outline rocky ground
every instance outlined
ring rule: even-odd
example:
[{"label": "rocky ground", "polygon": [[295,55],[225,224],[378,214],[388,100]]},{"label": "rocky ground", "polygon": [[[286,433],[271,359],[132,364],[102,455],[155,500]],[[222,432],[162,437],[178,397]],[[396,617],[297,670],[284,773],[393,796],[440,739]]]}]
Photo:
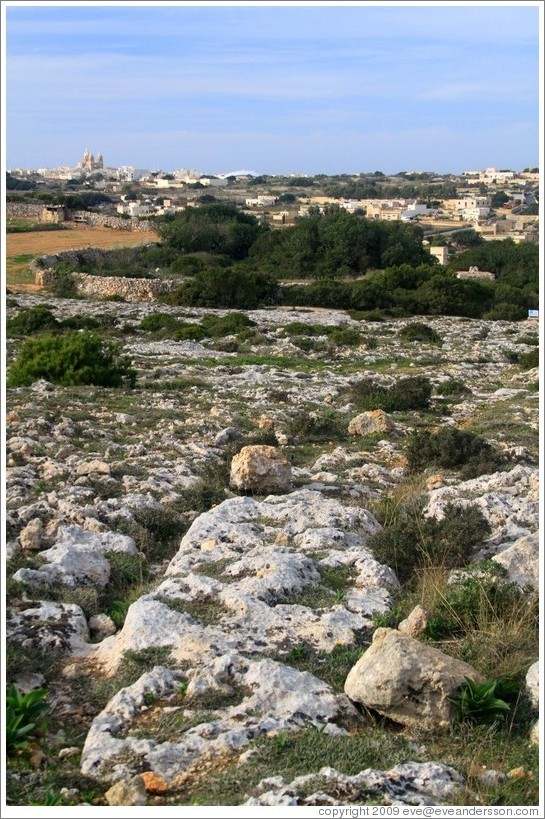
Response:
[{"label": "rocky ground", "polygon": [[[528,718],[518,731],[455,724],[450,698],[464,679],[498,676],[478,652],[463,656],[413,623],[393,629],[389,618],[404,598],[396,572],[373,554],[373,537],[385,527],[385,501],[421,495],[425,517],[440,520],[449,504],[478,507],[490,526],[469,562],[486,561],[501,568],[506,583],[532,597],[538,585],[538,370],[523,371],[510,362],[511,354],[531,351],[537,342],[537,325],[440,317],[423,320],[441,336],[442,344],[404,341],[398,332],[416,320],[358,321],[341,311],[272,309],[246,313],[256,325],[242,336],[179,342],[138,329],[142,318],[159,310],[196,322],[209,311],[47,298],[57,319],[84,313],[102,321],[105,335],[120,339],[138,374],[135,390],[56,386],[44,381],[8,391],[7,437],[8,679],[25,691],[39,686],[48,690],[49,728],[30,761],[26,752],[12,758],[7,776],[10,804],[46,803],[53,789],[63,804],[140,805],[533,804],[537,791],[537,751],[531,740],[537,684],[537,641],[526,650],[517,673],[529,671]],[[412,432],[445,426],[472,431],[494,444],[506,457],[501,470],[465,480],[454,470],[429,469],[415,476],[407,471],[406,448]],[[429,409],[362,413],[352,387],[365,376],[388,386],[416,374],[428,377],[434,387]],[[357,329],[361,335],[357,344],[335,343],[329,335],[294,335],[291,323]],[[8,301],[8,316],[46,299],[20,294]],[[392,669],[377,683],[360,664],[375,651],[377,667]],[[461,380],[467,392],[440,395],[442,383]],[[8,364],[22,340],[8,339]],[[393,660],[385,648],[394,640]]]}]

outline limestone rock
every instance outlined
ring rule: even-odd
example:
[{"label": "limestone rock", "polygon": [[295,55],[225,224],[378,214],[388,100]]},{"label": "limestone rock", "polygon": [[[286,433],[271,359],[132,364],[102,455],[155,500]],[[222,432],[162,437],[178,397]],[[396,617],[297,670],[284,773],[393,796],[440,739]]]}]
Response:
[{"label": "limestone rock", "polygon": [[41,544],[43,532],[43,521],[39,518],[33,518],[21,531],[19,535],[19,540],[22,548],[26,550],[39,550]]},{"label": "limestone rock", "polygon": [[81,463],[77,468],[76,472],[79,476],[94,475],[110,475],[110,468],[109,464],[103,461],[95,460]]},{"label": "limestone rock", "polygon": [[242,448],[238,454],[234,456],[231,464],[230,483],[233,488],[241,491],[259,494],[282,493],[289,490],[291,483],[291,467],[287,460],[277,448],[265,445],[250,445]]},{"label": "limestone rock", "polygon": [[69,652],[77,652],[86,649],[89,638],[89,633],[86,618],[81,608],[75,604],[65,604],[42,601],[25,610],[8,614],[6,625],[6,636],[28,648],[43,652],[49,649],[59,649]]},{"label": "limestone rock", "polygon": [[434,762],[408,762],[397,765],[388,771],[367,769],[351,777],[327,766],[317,772],[301,776],[289,783],[281,776],[271,777],[260,782],[254,790],[257,795],[247,800],[243,805],[252,806],[270,806],[281,805],[304,806],[362,804],[366,803],[370,793],[380,794],[380,804],[391,805],[436,806],[457,804],[457,799],[463,793],[465,782],[458,772],[448,766]]},{"label": "limestone rock", "polygon": [[537,469],[528,466],[518,465],[508,472],[498,472],[466,481],[454,486],[445,486],[431,492],[428,504],[424,510],[424,515],[440,520],[444,515],[444,509],[450,503],[462,507],[469,505],[477,506],[488,521],[492,531],[485,544],[485,549],[474,556],[477,561],[503,550],[520,538],[525,537],[536,531],[539,517],[539,485]]},{"label": "limestone rock", "polygon": [[537,590],[539,586],[539,562],[540,558],[539,547],[539,536],[537,532],[529,536],[518,538],[511,546],[495,555],[492,559],[506,569],[509,580],[522,588],[530,587]]},{"label": "limestone rock", "polygon": [[109,806],[142,806],[147,805],[147,795],[143,780],[140,776],[135,776],[129,779],[122,779],[115,783],[104,795]]},{"label": "limestone rock", "polygon": [[464,681],[466,676],[480,683],[483,678],[469,665],[453,658],[396,630],[380,628],[375,631],[372,644],[362,657],[349,673],[345,683],[345,692],[349,698],[401,724],[428,729],[447,726],[454,718],[454,708],[449,699]]},{"label": "limestone rock", "polygon": [[406,618],[398,626],[399,631],[411,637],[416,638],[426,630],[429,619],[429,613],[420,605],[416,605]]},{"label": "limestone rock", "polygon": [[94,638],[101,640],[116,633],[117,629],[112,619],[107,614],[102,613],[91,616],[88,622],[90,631],[92,632]]},{"label": "limestone rock", "polygon": [[441,488],[441,487],[445,486],[445,481],[442,475],[438,474],[435,474],[428,477],[426,481],[426,488],[430,491]]},{"label": "limestone rock", "polygon": [[386,413],[380,409],[365,412],[357,416],[351,420],[348,426],[348,432],[353,435],[358,435],[362,436],[371,434],[377,432],[391,432],[394,428],[394,424]]},{"label": "limestone rock", "polygon": [[535,709],[539,709],[539,672],[540,668],[539,661],[536,661],[529,669],[526,676],[526,688],[530,697],[532,704]]}]

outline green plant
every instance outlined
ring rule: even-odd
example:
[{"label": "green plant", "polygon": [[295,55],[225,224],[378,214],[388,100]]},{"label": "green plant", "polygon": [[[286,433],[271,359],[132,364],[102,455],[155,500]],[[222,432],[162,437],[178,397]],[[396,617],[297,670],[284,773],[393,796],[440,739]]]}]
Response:
[{"label": "green plant", "polygon": [[43,689],[36,689],[24,694],[12,683],[6,693],[6,751],[15,751],[24,749],[28,747],[28,741],[36,739],[37,735],[45,731],[45,722],[38,721],[41,714],[48,708],[44,700],[48,693]]},{"label": "green plant", "polygon": [[398,333],[399,337],[407,341],[416,341],[434,344],[441,345],[442,341],[441,337],[432,327],[421,322],[414,322],[402,328]]},{"label": "green plant", "polygon": [[422,513],[423,505],[421,498],[399,505],[392,523],[371,537],[368,542],[368,546],[379,561],[393,568],[402,584],[410,581],[424,568],[435,566],[446,568],[457,568],[465,566],[471,558],[473,551],[484,539],[490,530],[488,523],[479,509],[474,506],[461,507],[449,504],[445,507],[443,519],[425,518]]},{"label": "green plant", "polygon": [[54,295],[60,298],[78,298],[78,290],[76,281],[74,276],[69,269],[61,268],[56,271],[54,279],[49,288]]},{"label": "green plant", "polygon": [[359,409],[366,410],[381,409],[388,412],[428,408],[432,390],[431,382],[424,376],[402,378],[390,387],[386,387],[371,379],[364,379],[353,386],[350,397],[357,404]]},{"label": "green plant", "polygon": [[504,700],[496,696],[496,691],[499,681],[494,679],[487,680],[479,684],[467,677],[458,692],[451,700],[456,707],[458,720],[478,724],[491,724],[503,721],[511,709],[509,704]]},{"label": "green plant", "polygon": [[41,802],[31,802],[30,805],[33,806],[56,806],[61,804],[61,799],[60,795],[49,789],[45,794]]},{"label": "green plant", "polygon": [[321,441],[334,439],[338,440],[346,437],[347,431],[346,419],[339,417],[333,410],[323,414],[304,412],[300,412],[291,418],[286,427],[286,431],[289,437],[301,441]]},{"label": "green plant", "polygon": [[99,337],[91,333],[70,331],[62,335],[46,335],[33,339],[28,339],[23,345],[17,358],[10,367],[7,380],[9,386],[26,386],[41,378],[66,386],[89,384],[107,387],[134,386],[136,373],[131,367],[128,359],[120,355],[120,346],[112,342],[105,342]]},{"label": "green plant", "polygon": [[472,433],[448,426],[444,426],[436,432],[422,431],[413,433],[409,441],[406,452],[410,472],[421,471],[429,466],[444,468],[459,469],[461,477],[465,479],[476,477],[481,474],[497,471],[505,462],[505,458],[498,450],[481,437]]},{"label": "green plant", "polygon": [[459,379],[450,379],[440,383],[436,389],[438,395],[445,396],[460,396],[471,392],[464,382]]},{"label": "green plant", "polygon": [[59,323],[51,311],[44,305],[39,305],[23,310],[14,317],[6,322],[6,333],[8,337],[15,336],[26,336],[46,330],[53,330],[59,328]]},{"label": "green plant", "polygon": [[336,327],[329,334],[329,343],[335,346],[347,346],[351,347],[358,346],[361,342],[361,335],[359,331],[350,327]]}]

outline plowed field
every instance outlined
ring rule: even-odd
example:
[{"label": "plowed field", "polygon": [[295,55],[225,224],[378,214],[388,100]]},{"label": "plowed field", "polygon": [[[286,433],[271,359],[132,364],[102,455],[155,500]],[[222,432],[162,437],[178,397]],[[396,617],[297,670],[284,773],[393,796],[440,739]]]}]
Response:
[{"label": "plowed field", "polygon": [[28,270],[29,261],[37,256],[49,253],[55,253],[71,249],[86,247],[113,248],[143,244],[157,240],[157,234],[152,231],[140,232],[124,231],[107,228],[74,227],[61,231],[14,233],[6,235],[6,282],[11,291],[23,290],[27,292],[39,289],[33,282],[33,277]]}]

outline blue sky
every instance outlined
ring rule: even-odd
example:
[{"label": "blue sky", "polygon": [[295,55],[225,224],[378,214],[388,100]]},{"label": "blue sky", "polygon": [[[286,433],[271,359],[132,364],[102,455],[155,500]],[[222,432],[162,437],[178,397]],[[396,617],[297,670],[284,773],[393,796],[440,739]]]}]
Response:
[{"label": "blue sky", "polygon": [[538,80],[539,23],[537,6],[452,5],[315,6],[245,4],[146,6],[65,3],[58,6],[6,7],[6,150],[8,167],[38,167],[76,164],[86,147],[103,152],[106,164],[170,170],[187,166],[211,173],[245,168],[261,173],[351,173],[362,171],[434,170],[441,173],[489,166],[518,169],[539,164],[539,93]]}]

